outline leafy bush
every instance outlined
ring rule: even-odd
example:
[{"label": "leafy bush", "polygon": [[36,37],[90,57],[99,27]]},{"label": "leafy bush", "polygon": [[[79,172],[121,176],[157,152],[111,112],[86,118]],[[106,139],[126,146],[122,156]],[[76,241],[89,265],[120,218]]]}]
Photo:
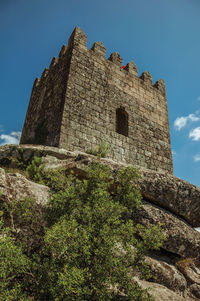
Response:
[{"label": "leafy bush", "polygon": [[31,163],[27,168],[27,171],[31,180],[34,180],[32,181],[43,183],[42,174],[44,170],[44,164],[42,162],[42,158],[38,157],[34,157]]},{"label": "leafy bush", "polygon": [[[0,300],[68,300],[73,301],[99,300],[103,301],[116,300],[118,294],[125,294],[128,300],[137,300],[144,301],[153,299],[132,280],[135,273],[142,275],[147,271],[143,259],[144,254],[151,248],[156,249],[160,247],[163,239],[159,228],[155,226],[147,229],[137,225],[128,217],[130,212],[140,205],[141,198],[137,186],[134,182],[138,172],[131,168],[119,170],[114,182],[110,169],[106,166],[99,163],[94,163],[87,169],[87,179],[79,180],[73,175],[65,176],[64,170],[54,171],[45,171],[41,160],[35,158],[28,170],[29,174],[34,180],[43,182],[49,185],[52,191],[52,197],[45,209],[46,224],[42,222],[40,231],[35,230],[37,243],[31,248],[27,248],[28,241],[18,234],[21,226],[27,232],[29,227],[37,228],[39,222],[32,223],[37,217],[37,208],[30,200],[22,201],[20,206],[8,205],[3,214],[1,224],[0,247],[0,296]],[[17,221],[21,213],[22,218],[18,231],[13,231],[11,221],[9,228],[8,215],[13,217],[9,220]]]}]

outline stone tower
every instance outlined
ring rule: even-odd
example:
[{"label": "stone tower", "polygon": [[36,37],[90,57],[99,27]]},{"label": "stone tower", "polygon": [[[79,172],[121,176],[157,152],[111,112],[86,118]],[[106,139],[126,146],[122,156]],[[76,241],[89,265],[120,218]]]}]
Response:
[{"label": "stone tower", "polygon": [[122,65],[122,57],[117,53],[112,53],[108,59],[105,58],[105,48],[101,42],[96,42],[91,49],[87,48],[87,37],[81,29],[76,26],[68,42],[68,46],[63,46],[58,58],[53,58],[49,68],[45,69],[40,79],[35,80],[20,142],[22,144],[39,144],[64,148],[72,151],[77,150],[85,151],[89,149],[95,149],[104,141],[111,145],[110,159],[142,166],[147,168],[172,174],[173,172],[166,93],[164,81],[159,79],[153,86],[151,74],[147,70],[138,78],[137,68],[133,62],[128,63],[123,70]]}]

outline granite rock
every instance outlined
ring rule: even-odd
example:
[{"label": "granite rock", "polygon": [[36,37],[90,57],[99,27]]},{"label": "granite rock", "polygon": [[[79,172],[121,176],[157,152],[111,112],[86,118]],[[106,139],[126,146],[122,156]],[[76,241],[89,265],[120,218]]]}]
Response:
[{"label": "granite rock", "polygon": [[143,201],[140,209],[136,210],[132,213],[132,218],[135,223],[139,223],[144,225],[149,226],[153,224],[160,224],[163,232],[166,236],[166,239],[162,247],[166,250],[173,253],[180,255],[182,257],[195,257],[199,255],[200,251],[200,233],[193,229],[190,225],[180,218],[174,214],[169,211],[151,203]]}]

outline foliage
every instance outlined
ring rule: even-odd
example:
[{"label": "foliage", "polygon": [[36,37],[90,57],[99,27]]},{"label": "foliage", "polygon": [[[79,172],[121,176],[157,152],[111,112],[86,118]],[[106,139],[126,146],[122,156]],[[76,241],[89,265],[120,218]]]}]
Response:
[{"label": "foliage", "polygon": [[[4,234],[5,236],[0,238],[0,296],[0,300],[4,301],[7,300],[27,300],[25,292],[23,287],[25,283],[30,281],[30,279],[27,279],[30,270],[30,266],[31,262],[27,256],[23,254],[22,248],[14,243],[12,238],[8,234]],[[23,281],[20,280],[23,279]]]},{"label": "foliage", "polygon": [[108,156],[110,152],[110,145],[109,145],[105,142],[104,141],[95,149],[90,149],[86,150],[86,153],[91,154],[100,158],[103,158]]},{"label": "foliage", "polygon": [[[57,192],[64,191],[68,186],[68,178],[66,175],[66,170],[63,168],[59,168],[55,170],[54,169],[50,170],[46,170],[42,169],[39,170],[40,176],[42,179],[42,183],[45,183],[51,190],[54,194]],[[39,182],[41,182],[40,180]]]},{"label": "foliage", "polygon": [[44,164],[42,162],[42,158],[38,157],[34,157],[31,163],[27,168],[27,171],[31,180],[34,180],[32,181],[43,183],[42,174],[44,170]]},{"label": "foliage", "polygon": [[40,244],[41,238],[44,234],[44,227],[46,223],[43,217],[44,213],[44,209],[31,198],[26,198],[25,200],[21,201],[12,200],[12,202],[5,200],[2,205],[2,210],[6,226],[9,226],[11,235],[12,233],[15,238],[15,242],[19,243],[28,256],[32,251],[35,248]]},{"label": "foliage", "polygon": [[[52,192],[52,198],[46,208],[43,217],[47,221],[38,226],[40,209],[30,199],[23,202],[14,202],[3,207],[0,240],[0,293],[0,300],[67,300],[74,301],[99,300],[103,301],[114,300],[119,293],[125,294],[128,300],[152,300],[146,291],[144,291],[132,280],[135,273],[145,274],[146,267],[143,263],[143,257],[150,247],[156,249],[161,246],[162,240],[160,229],[156,226],[146,229],[140,225],[135,225],[129,217],[129,213],[140,205],[141,197],[134,182],[138,172],[132,168],[121,169],[113,180],[110,168],[99,163],[94,163],[87,169],[87,178],[82,180],[73,175],[65,176],[65,170],[53,171],[45,171],[40,159],[34,158],[33,162],[27,169],[32,179],[49,185]],[[31,249],[28,245],[27,235],[18,236],[20,231],[29,233],[29,228],[33,229],[32,235],[36,237]]]}]

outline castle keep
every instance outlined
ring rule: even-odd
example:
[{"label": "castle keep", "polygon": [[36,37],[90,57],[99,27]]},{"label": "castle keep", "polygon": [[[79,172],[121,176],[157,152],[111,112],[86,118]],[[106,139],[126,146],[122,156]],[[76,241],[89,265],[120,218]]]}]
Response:
[{"label": "castle keep", "polygon": [[87,48],[87,37],[80,28],[76,27],[71,36],[67,46],[63,46],[58,57],[52,59],[49,69],[45,69],[40,79],[35,80],[21,138],[20,144],[39,144],[64,148],[71,151],[76,150],[84,151],[97,148],[103,141],[111,145],[111,151],[109,157],[116,161],[129,163],[142,166],[153,170],[162,171],[172,174],[173,172],[166,93],[164,81],[159,79],[153,86],[150,73],[146,71],[139,77],[134,63],[129,62],[123,70],[122,65],[122,59],[118,53],[112,53],[108,59],[105,58],[105,48],[101,42],[96,42],[91,49]]}]

